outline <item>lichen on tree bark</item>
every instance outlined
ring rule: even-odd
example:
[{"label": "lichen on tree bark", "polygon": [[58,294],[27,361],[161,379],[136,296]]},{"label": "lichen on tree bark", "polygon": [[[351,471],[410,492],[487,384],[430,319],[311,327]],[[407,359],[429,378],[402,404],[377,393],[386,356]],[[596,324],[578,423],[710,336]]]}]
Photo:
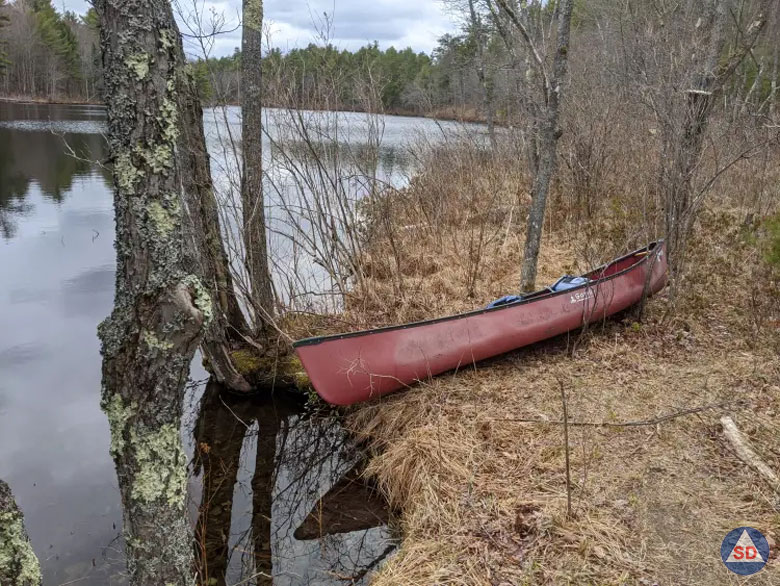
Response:
[{"label": "lichen on tree bark", "polygon": [[7,586],[39,586],[42,581],[40,566],[25,529],[22,512],[18,508],[8,485],[0,479],[0,585]]},{"label": "lichen on tree bark", "polygon": [[190,171],[181,167],[178,154],[182,118],[179,111],[179,79],[185,63],[179,35],[168,0],[100,0],[95,4],[100,17],[110,156],[113,161],[117,264],[115,304],[112,314],[99,327],[103,358],[102,405],[109,419],[112,437],[111,452],[115,462],[123,507],[123,520],[130,584],[193,584],[192,532],[185,509],[186,471],[179,431],[183,390],[193,355],[213,318],[214,308],[209,289],[189,269],[183,233],[183,175]]}]

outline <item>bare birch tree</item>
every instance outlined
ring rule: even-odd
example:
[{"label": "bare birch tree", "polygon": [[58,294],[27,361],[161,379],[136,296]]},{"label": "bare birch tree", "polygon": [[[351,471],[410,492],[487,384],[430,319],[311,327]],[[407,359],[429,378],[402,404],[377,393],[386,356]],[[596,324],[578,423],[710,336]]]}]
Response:
[{"label": "bare birch tree", "polygon": [[[533,179],[532,190],[532,200],[528,218],[521,278],[521,289],[525,291],[534,290],[548,193],[557,167],[557,143],[561,133],[559,126],[560,108],[563,95],[563,86],[567,73],[567,68],[573,0],[560,0],[553,8],[553,20],[557,25],[554,53],[551,66],[543,45],[537,42],[537,38],[544,36],[535,34],[531,27],[530,9],[539,12],[550,8],[541,2],[524,3],[520,6],[506,0],[490,0],[491,11],[496,19],[503,21],[505,28],[513,30],[517,45],[524,47],[528,55],[528,66],[538,87],[536,104],[528,111],[529,119],[527,123],[532,127],[533,143],[530,159]],[[534,17],[536,27],[542,28],[542,18]]]}]

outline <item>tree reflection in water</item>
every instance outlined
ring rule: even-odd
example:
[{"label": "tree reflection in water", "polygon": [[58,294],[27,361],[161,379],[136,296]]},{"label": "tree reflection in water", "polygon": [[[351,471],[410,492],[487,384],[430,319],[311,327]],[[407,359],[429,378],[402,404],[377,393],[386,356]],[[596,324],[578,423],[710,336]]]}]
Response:
[{"label": "tree reflection in water", "polygon": [[[33,126],[34,130],[4,126],[0,122],[0,239],[10,240],[16,235],[18,218],[30,214],[32,210],[31,204],[27,201],[31,194],[31,185],[35,183],[44,199],[59,203],[72,191],[75,180],[95,174],[110,182],[110,176],[106,168],[96,164],[105,158],[105,140],[100,134],[63,132],[58,135],[55,127],[48,130]],[[67,149],[72,150],[76,157],[67,154]]]},{"label": "tree reflection in water", "polygon": [[215,382],[207,383],[194,429],[193,474],[200,479],[201,490],[196,531],[200,583],[217,586],[236,584],[331,584],[360,583],[396,548],[386,524],[389,517],[385,501],[360,477],[360,454],[335,418],[325,413],[306,412],[300,398],[284,396],[242,398],[224,392]]}]

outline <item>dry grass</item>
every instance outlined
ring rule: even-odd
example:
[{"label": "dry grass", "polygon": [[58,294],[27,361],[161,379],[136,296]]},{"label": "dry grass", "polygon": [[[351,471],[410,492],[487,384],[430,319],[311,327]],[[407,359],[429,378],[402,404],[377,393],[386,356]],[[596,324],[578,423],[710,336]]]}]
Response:
[{"label": "dry grass", "polygon": [[[485,584],[742,584],[719,560],[719,546],[726,531],[741,525],[752,525],[780,543],[779,497],[737,459],[720,432],[719,417],[728,410],[770,465],[780,471],[780,379],[777,277],[761,258],[761,231],[742,227],[747,211],[721,191],[699,221],[690,247],[691,261],[676,312],[669,318],[665,293],[652,300],[642,325],[629,318],[604,322],[581,337],[576,333],[432,380],[415,388],[357,408],[348,415],[349,427],[368,442],[374,455],[368,469],[399,512],[398,521],[403,537],[400,550],[374,579],[377,585]],[[426,165],[427,173],[391,201],[392,214],[379,210],[365,261],[367,287],[350,297],[344,319],[352,324],[394,323],[468,309],[515,290],[519,277],[526,184],[505,161],[480,161],[478,152],[464,148],[460,154],[437,153]],[[554,197],[540,264],[539,283],[548,283],[564,272],[574,272],[640,241],[625,230],[635,204],[625,197],[620,207],[608,201],[594,214],[603,229],[575,230],[564,193]],[[732,404],[655,425],[635,427],[572,426],[570,432],[573,515],[567,518],[563,434],[560,424],[528,423],[520,419],[561,420],[560,386],[566,389],[570,419],[576,422],[622,422],[652,418],[690,407],[728,402]],[[780,583],[780,565],[776,558],[750,584]]]}]

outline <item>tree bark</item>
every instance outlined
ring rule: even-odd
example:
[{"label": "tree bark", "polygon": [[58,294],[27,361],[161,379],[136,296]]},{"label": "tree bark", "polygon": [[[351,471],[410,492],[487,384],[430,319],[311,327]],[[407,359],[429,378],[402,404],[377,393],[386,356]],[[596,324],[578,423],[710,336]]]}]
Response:
[{"label": "tree bark", "polygon": [[211,177],[209,156],[207,151],[203,126],[203,112],[192,75],[188,72],[180,76],[179,87],[179,103],[182,116],[182,130],[179,147],[180,167],[191,171],[182,176],[187,211],[185,226],[187,248],[191,250],[187,255],[189,269],[200,277],[214,302],[213,318],[204,336],[201,348],[208,362],[208,367],[218,382],[238,391],[249,391],[252,387],[237,370],[230,356],[231,343],[250,333],[236,296],[227,255],[223,243],[218,208]]},{"label": "tree bark", "polygon": [[494,120],[495,115],[494,94],[494,83],[492,76],[489,80],[486,70],[485,47],[485,36],[481,19],[477,13],[475,5],[475,0],[468,0],[469,14],[471,22],[471,26],[476,43],[477,55],[477,76],[482,90],[483,106],[491,148],[495,151],[496,147],[495,125]]},{"label": "tree bark", "polygon": [[[573,5],[573,0],[562,0],[558,6],[558,21],[556,47],[552,75],[549,80],[544,82],[545,92],[545,103],[542,112],[542,120],[539,128],[538,157],[532,190],[532,204],[529,212],[521,277],[521,291],[532,291],[535,287],[538,258],[546,209],[546,202],[549,188],[557,167],[557,142],[561,132],[558,126],[560,104],[562,97],[562,85],[567,74],[570,28]],[[542,64],[537,62],[537,69],[542,69]],[[543,72],[537,72],[544,77]]]},{"label": "tree bark", "polygon": [[264,326],[274,316],[274,300],[267,251],[264,202],[262,179],[262,80],[261,61],[263,6],[262,0],[243,0],[243,14],[241,68],[242,148],[242,179],[241,183],[246,264],[251,292],[251,302],[255,320],[254,326],[257,331],[268,329]]},{"label": "tree bark", "polygon": [[769,103],[769,112],[770,118],[774,120],[776,111],[777,88],[778,74],[778,67],[780,60],[780,38],[777,37],[778,33],[778,25],[780,25],[780,9],[776,3],[773,7],[773,23],[770,28],[773,32],[775,36],[774,42],[772,44],[773,48],[772,53],[772,68],[770,90],[767,99]]},{"label": "tree bark", "polygon": [[778,65],[780,61],[780,39],[773,44],[772,67],[770,90],[768,98],[770,119],[774,119],[776,110],[777,92]]},{"label": "tree bark", "polygon": [[98,0],[95,5],[100,17],[108,127],[109,154],[113,167],[117,268],[114,312],[98,327],[103,359],[102,406],[108,417],[111,430],[111,453],[115,462],[123,508],[123,523],[130,585],[191,585],[194,579],[191,529],[186,510],[186,459],[179,434],[183,391],[192,357],[215,313],[208,289],[196,274],[188,272],[183,231],[185,174],[193,170],[181,168],[178,154],[182,115],[178,105],[181,76],[185,62],[179,33],[168,0]]},{"label": "tree bark", "polygon": [[[665,140],[661,171],[661,188],[664,196],[667,251],[671,274],[675,277],[683,273],[688,234],[695,218],[696,208],[692,180],[702,154],[704,138],[713,108],[726,83],[755,44],[765,24],[767,11],[774,0],[764,0],[759,4],[756,19],[751,22],[741,38],[741,44],[730,52],[727,59],[722,59],[726,45],[726,25],[730,16],[724,0],[716,0],[713,6],[712,27],[703,72],[699,75],[695,86],[686,91],[686,102],[681,131],[668,127]],[[672,298],[676,293],[678,280],[674,278],[672,282]]]},{"label": "tree bark", "polygon": [[6,483],[0,480],[0,583],[4,586],[38,586],[42,583],[42,579],[39,562],[32,548],[29,538],[25,529],[23,515],[17,506],[9,487]]}]

